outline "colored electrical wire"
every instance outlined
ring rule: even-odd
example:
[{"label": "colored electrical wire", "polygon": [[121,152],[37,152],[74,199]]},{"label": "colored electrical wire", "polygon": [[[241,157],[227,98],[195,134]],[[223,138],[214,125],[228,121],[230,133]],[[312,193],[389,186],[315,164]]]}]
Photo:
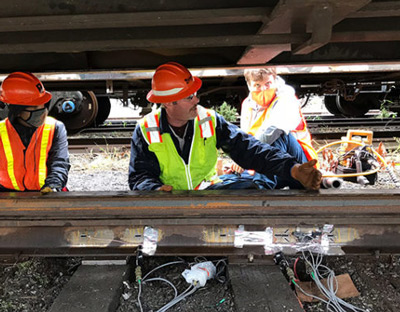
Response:
[{"label": "colored electrical wire", "polygon": [[175,299],[178,295],[178,292],[175,286],[169,281],[167,279],[161,278],[157,277],[159,278],[154,278],[148,279],[143,283],[145,283],[153,281],[162,281],[170,285],[174,290],[174,297]]},{"label": "colored electrical wire", "polygon": [[[161,281],[166,283],[171,286],[174,290],[174,298],[169,302],[159,309],[158,308],[157,312],[166,312],[170,308],[192,294],[202,286],[200,286],[191,284],[188,288],[178,295],[178,291],[176,287],[171,282],[166,279],[158,277],[148,279],[148,276],[157,270],[164,267],[175,264],[181,264],[187,262],[183,260],[178,260],[180,261],[175,261],[163,264],[153,269],[149,272],[138,282],[139,286],[138,292],[138,296],[137,298],[140,312],[143,312],[142,305],[140,299],[142,288],[141,284],[144,284],[151,281]],[[216,266],[223,264],[223,266],[218,273],[216,277],[223,272],[226,266],[226,258],[224,259],[215,260],[212,262],[217,262]],[[201,260],[207,261],[207,259],[203,257],[196,257],[194,263],[201,263]]]},{"label": "colored electrical wire", "polygon": [[164,306],[158,310],[156,311],[159,312],[164,312],[168,310],[170,308],[184,299],[188,296],[194,293],[200,286],[196,286],[190,285],[184,292],[177,297],[172,300]]},{"label": "colored electrical wire", "polygon": [[[366,312],[368,311],[354,306],[337,297],[336,293],[338,289],[338,283],[334,271],[322,264],[323,258],[322,253],[317,253],[315,258],[311,250],[308,250],[308,258],[306,255],[304,250],[301,252],[306,263],[311,267],[312,271],[311,276],[317,287],[327,300],[321,298],[317,299],[323,302],[327,305],[327,310],[334,312],[347,312],[351,311],[356,312]],[[327,277],[322,276],[320,272],[322,268],[327,273]],[[327,283],[326,287],[322,282],[321,279],[325,278]],[[300,286],[295,284],[301,291],[307,295],[301,288]],[[314,298],[317,296],[310,296]]]},{"label": "colored electrical wire", "polygon": [[[323,177],[352,177],[363,176],[373,174],[377,172],[382,168],[379,167],[374,169],[359,173],[355,173],[331,174],[326,173],[321,176]],[[319,149],[317,150],[317,154],[321,153],[320,152],[328,147],[344,143],[348,143],[355,144],[359,146],[365,146],[365,143],[357,142],[358,141],[344,140],[339,140],[341,141],[337,141],[329,143],[323,146]],[[370,148],[372,151],[379,159],[382,163],[384,167],[387,167],[387,163],[383,157],[377,152],[375,150],[371,145]]]},{"label": "colored electrical wire", "polygon": [[157,271],[157,270],[167,266],[170,265],[181,263],[186,263],[185,261],[181,260],[177,261],[174,261],[162,264],[163,265],[160,265],[152,270],[143,277],[143,280],[145,280],[149,275],[155,271]]},{"label": "colored electrical wire", "polygon": [[138,286],[138,295],[137,299],[140,311],[141,312],[143,312],[143,310],[140,298],[141,294],[141,284],[139,281]]}]

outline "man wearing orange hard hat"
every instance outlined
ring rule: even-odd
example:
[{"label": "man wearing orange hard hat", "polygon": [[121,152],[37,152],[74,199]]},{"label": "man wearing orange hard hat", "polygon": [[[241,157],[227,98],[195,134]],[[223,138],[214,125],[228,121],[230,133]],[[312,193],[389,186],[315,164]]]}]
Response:
[{"label": "man wearing orange hard hat", "polygon": [[217,156],[219,147],[242,167],[254,169],[258,172],[267,176],[282,176],[294,185],[298,184],[306,188],[316,190],[320,187],[321,173],[313,167],[316,162],[312,161],[301,165],[296,162],[294,158],[267,144],[262,143],[225,120],[222,116],[214,111],[200,106],[197,93],[203,82],[197,77],[192,76],[189,70],[178,63],[171,62],[162,65],[157,68],[152,79],[152,89],[147,96],[148,101],[154,103],[161,103],[162,107],[146,115],[138,124],[133,134],[131,144],[131,155],[129,171],[129,185],[132,190],[164,190],[162,191],[232,188],[246,188],[255,186],[247,180],[240,180],[228,183],[216,175]]},{"label": "man wearing orange hard hat", "polygon": [[45,89],[43,85],[37,77],[30,73],[22,72],[14,72],[7,76],[0,86],[0,100],[8,106],[8,118],[0,122],[0,191],[40,191],[44,193],[62,190],[66,185],[70,166],[69,159],[66,128],[63,123],[47,116],[49,104],[52,96]]}]

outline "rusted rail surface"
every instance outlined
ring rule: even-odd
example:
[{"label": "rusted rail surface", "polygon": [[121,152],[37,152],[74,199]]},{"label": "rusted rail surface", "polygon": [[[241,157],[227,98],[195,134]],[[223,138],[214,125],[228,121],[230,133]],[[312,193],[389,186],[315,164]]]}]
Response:
[{"label": "rusted rail surface", "polygon": [[306,242],[323,246],[327,254],[338,254],[342,252],[369,252],[373,250],[384,252],[400,252],[400,191],[364,190],[322,190],[318,193],[302,191],[209,191],[160,193],[156,192],[57,193],[45,195],[34,193],[0,193],[0,254],[68,255],[81,254],[111,255],[130,254],[140,245],[145,245],[157,254],[216,254],[221,255],[268,254],[277,250],[298,251]]}]

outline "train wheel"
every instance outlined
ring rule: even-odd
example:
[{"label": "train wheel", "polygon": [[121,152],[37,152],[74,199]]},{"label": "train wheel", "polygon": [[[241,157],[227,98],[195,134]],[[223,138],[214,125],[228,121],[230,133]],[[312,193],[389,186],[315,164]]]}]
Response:
[{"label": "train wheel", "polygon": [[337,103],[337,95],[326,95],[325,94],[324,99],[325,106],[329,113],[330,113],[336,116],[341,116],[341,114],[342,114],[338,108]]},{"label": "train wheel", "polygon": [[97,96],[98,107],[98,111],[97,115],[95,119],[95,126],[97,126],[102,125],[109,115],[111,110],[111,104],[110,99],[106,96]]},{"label": "train wheel", "polygon": [[91,91],[78,91],[74,92],[64,92],[62,97],[58,99],[56,104],[51,108],[50,114],[64,123],[69,133],[74,133],[94,123],[96,117],[98,112],[98,103],[95,94]]},{"label": "train wheel", "polygon": [[361,117],[365,115],[371,108],[379,107],[379,101],[378,97],[374,94],[368,93],[359,93],[353,101],[347,101],[342,97],[337,97],[337,106],[339,110],[344,116],[349,117]]}]

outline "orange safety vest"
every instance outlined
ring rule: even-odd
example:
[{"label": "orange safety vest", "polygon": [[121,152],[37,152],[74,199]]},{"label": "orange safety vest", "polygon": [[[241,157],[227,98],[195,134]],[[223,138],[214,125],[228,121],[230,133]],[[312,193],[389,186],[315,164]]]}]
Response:
[{"label": "orange safety vest", "polygon": [[[308,131],[306,121],[299,107],[299,113],[301,117],[301,121],[300,122],[295,129],[291,131],[302,148],[308,160],[315,159],[319,159],[316,152],[312,145],[312,141],[310,132]],[[268,119],[272,109],[280,98],[276,95],[268,106],[259,117],[253,122],[248,130],[249,134],[255,135],[263,124],[264,120]],[[246,115],[249,116],[251,115],[251,107],[249,107],[249,112],[246,112]],[[316,167],[319,167],[318,163]]]},{"label": "orange safety vest", "polygon": [[[319,160],[315,149],[313,148],[311,135],[307,127],[306,121],[302,113],[300,108],[299,107],[299,112],[301,119],[300,123],[299,124],[296,128],[296,129],[291,131],[295,136],[295,137],[301,146],[308,160],[315,159]],[[317,162],[317,168],[319,168],[319,164]]]},{"label": "orange safety vest", "polygon": [[34,190],[40,190],[45,183],[47,175],[47,160],[49,151],[52,145],[54,135],[56,119],[47,116],[45,123],[36,130],[33,134],[27,149],[24,145],[18,133],[7,118],[0,122],[0,183],[3,187],[17,191]]}]

